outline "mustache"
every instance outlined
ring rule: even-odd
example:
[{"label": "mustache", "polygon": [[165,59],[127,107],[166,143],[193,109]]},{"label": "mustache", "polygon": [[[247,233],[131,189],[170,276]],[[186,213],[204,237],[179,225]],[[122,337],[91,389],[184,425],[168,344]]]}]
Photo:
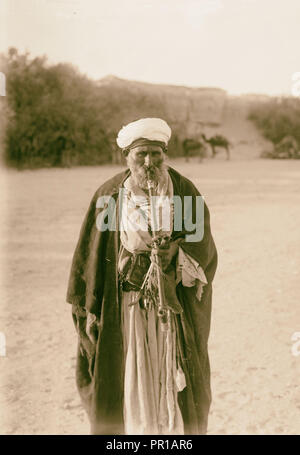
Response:
[{"label": "mustache", "polygon": [[160,172],[161,172],[160,168],[156,166],[151,165],[149,166],[143,166],[142,173],[145,177],[147,180],[151,180],[156,179],[160,176]]},{"label": "mustache", "polygon": [[147,173],[153,172],[157,170],[158,168],[159,170],[159,167],[151,165],[147,166],[143,166],[143,170]]},{"label": "mustache", "polygon": [[148,183],[149,179],[151,181],[158,182],[162,177],[163,172],[168,168],[163,161],[159,163],[154,163],[156,164],[150,163],[148,166],[144,163],[141,165],[134,162],[128,160],[128,164],[133,178],[138,187],[147,188]]},{"label": "mustache", "polygon": [[161,162],[157,164],[156,165],[152,163],[148,165],[143,164],[142,169],[146,171],[150,171],[161,170],[163,166],[163,163]]}]

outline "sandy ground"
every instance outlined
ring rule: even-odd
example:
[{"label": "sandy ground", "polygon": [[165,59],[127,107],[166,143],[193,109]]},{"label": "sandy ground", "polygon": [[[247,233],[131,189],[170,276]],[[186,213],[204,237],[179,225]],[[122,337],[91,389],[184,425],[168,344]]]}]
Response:
[{"label": "sandy ground", "polygon": [[[300,161],[233,160],[229,163],[218,157],[215,161],[207,160],[201,165],[195,160],[187,163],[180,160],[170,163],[192,180],[204,195],[210,208],[212,229],[219,252],[219,265],[214,284],[213,312],[209,348],[211,361],[213,401],[209,422],[209,434],[298,434],[300,429],[300,393],[299,378],[300,356],[292,355],[292,335],[300,330],[299,304],[300,286]],[[92,194],[103,181],[120,170],[116,167],[104,167],[1,172],[2,234],[1,241],[6,273],[2,281],[1,306],[2,310],[0,330],[6,335],[6,356],[1,357],[1,411],[0,434],[89,434],[89,426],[78,396],[74,379],[76,336],[69,305],[64,302],[71,259],[83,217]],[[3,209],[6,205],[9,216],[4,216]]]}]

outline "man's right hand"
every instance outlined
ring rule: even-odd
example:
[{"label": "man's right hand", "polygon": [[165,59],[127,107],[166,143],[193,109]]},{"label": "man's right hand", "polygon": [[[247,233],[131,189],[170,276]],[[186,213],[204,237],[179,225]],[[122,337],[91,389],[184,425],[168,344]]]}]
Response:
[{"label": "man's right hand", "polygon": [[174,256],[177,254],[178,250],[178,243],[176,242],[170,242],[170,244],[168,248],[160,248],[152,249],[152,255],[158,255],[160,259],[162,268],[164,272],[167,268],[168,268]]},{"label": "man's right hand", "polygon": [[97,319],[95,315],[91,313],[88,312],[87,315],[86,329],[86,333],[91,342],[95,345],[96,345],[97,340],[98,336],[98,332]]}]

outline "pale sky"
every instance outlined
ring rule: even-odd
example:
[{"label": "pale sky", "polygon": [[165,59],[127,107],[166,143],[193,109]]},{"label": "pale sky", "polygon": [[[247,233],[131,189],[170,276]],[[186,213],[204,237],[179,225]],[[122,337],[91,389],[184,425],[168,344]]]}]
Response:
[{"label": "pale sky", "polygon": [[232,94],[247,93],[285,94],[291,93],[292,74],[300,71],[300,0],[0,0],[1,17],[0,34],[0,52],[4,52],[12,45],[22,52],[28,50],[32,56],[47,55],[50,63],[69,62],[77,66],[80,71],[95,79],[99,79],[110,74],[123,78],[148,82],[195,86],[211,86],[223,88]]}]

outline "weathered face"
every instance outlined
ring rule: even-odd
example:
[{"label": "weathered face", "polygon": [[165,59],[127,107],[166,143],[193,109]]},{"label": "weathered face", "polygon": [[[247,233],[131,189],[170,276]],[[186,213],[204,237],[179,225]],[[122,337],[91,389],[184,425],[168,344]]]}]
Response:
[{"label": "weathered face", "polygon": [[157,183],[161,176],[161,171],[163,170],[163,166],[165,155],[162,149],[159,145],[150,145],[141,145],[131,149],[127,157],[127,163],[131,171],[133,177],[137,185],[143,188],[147,188],[147,181],[149,175],[151,177],[149,178]]}]

